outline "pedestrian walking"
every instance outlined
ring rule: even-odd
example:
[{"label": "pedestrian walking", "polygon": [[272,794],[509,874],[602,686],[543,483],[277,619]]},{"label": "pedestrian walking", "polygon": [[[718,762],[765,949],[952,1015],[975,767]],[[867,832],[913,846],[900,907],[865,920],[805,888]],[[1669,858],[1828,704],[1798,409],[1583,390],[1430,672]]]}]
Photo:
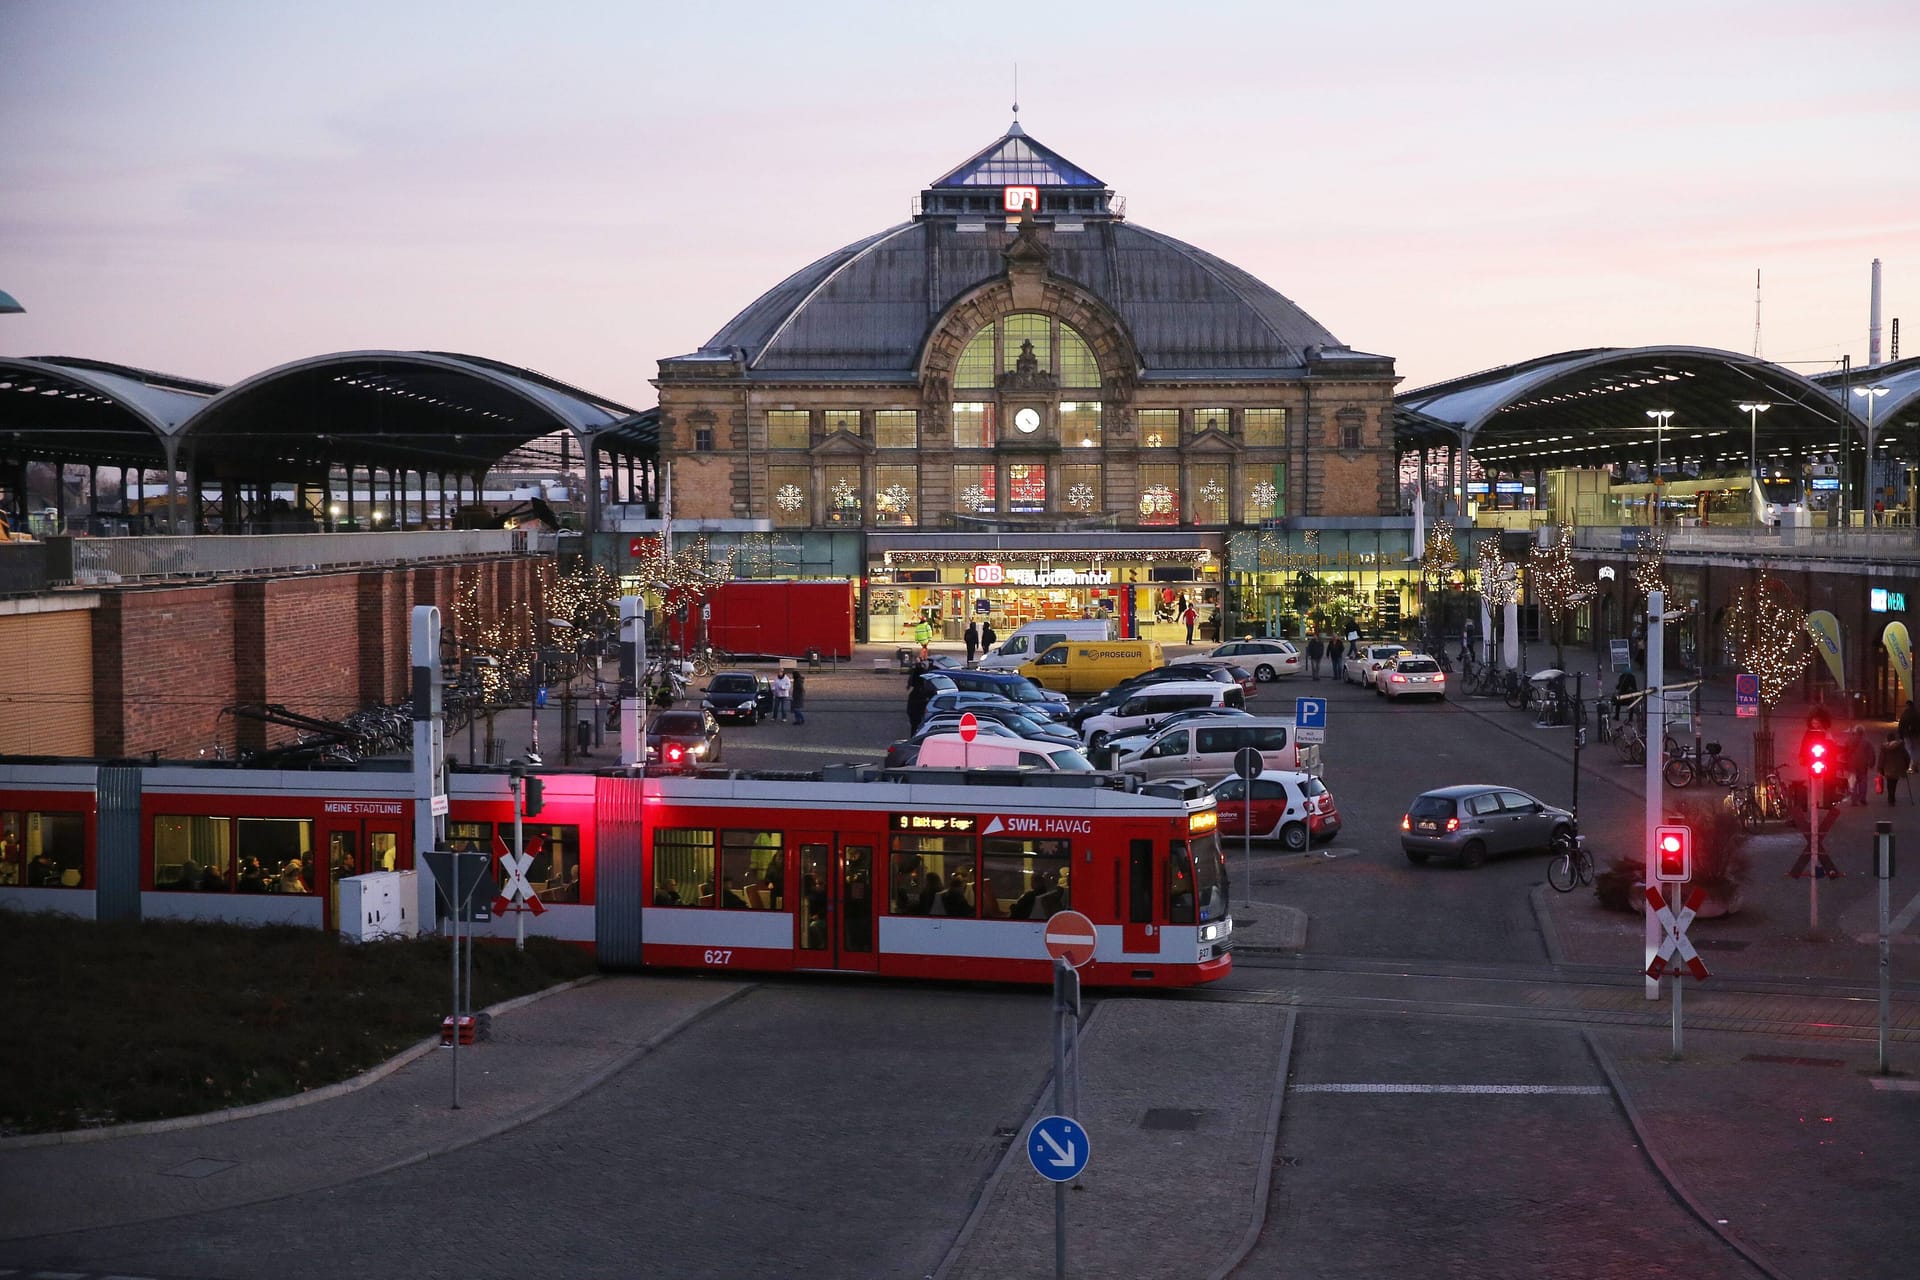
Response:
[{"label": "pedestrian walking", "polygon": [[794,725],[801,725],[805,723],[803,710],[804,702],[804,674],[796,668],[791,677],[791,702]]},{"label": "pedestrian walking", "polygon": [[773,683],[773,690],[775,698],[775,719],[784,722],[788,720],[792,697],[793,683],[791,676],[783,669],[776,677]]},{"label": "pedestrian walking", "polygon": [[1329,638],[1326,647],[1331,677],[1337,679],[1341,677],[1342,662],[1344,650],[1343,641],[1337,633]]},{"label": "pedestrian walking", "polygon": [[1630,667],[1622,670],[1617,680],[1613,698],[1613,719],[1616,723],[1620,721],[1629,701],[1638,691],[1637,681]]},{"label": "pedestrian walking", "polygon": [[1868,779],[1875,767],[1875,751],[1862,722],[1856,722],[1848,735],[1846,754],[1846,765],[1850,773],[1852,801],[1855,806],[1862,806],[1867,803]]},{"label": "pedestrian walking", "polygon": [[972,667],[975,662],[980,640],[980,633],[975,623],[970,619],[963,633],[963,641],[965,648],[967,666]]},{"label": "pedestrian walking", "polygon": [[1898,783],[1907,772],[1910,762],[1898,735],[1890,735],[1879,749],[1878,769],[1889,806],[1895,805]]},{"label": "pedestrian walking", "polygon": [[920,677],[927,669],[924,664],[916,663],[911,670],[907,708],[909,723],[909,735],[917,730],[924,715],[926,705],[933,695],[932,686]]},{"label": "pedestrian walking", "polygon": [[981,651],[983,657],[990,654],[993,650],[998,638],[989,620],[982,624],[980,635]]},{"label": "pedestrian walking", "polygon": [[919,648],[919,656],[923,660],[929,656],[929,646],[933,633],[931,625],[927,618],[923,615],[914,630],[914,639]]},{"label": "pedestrian walking", "polygon": [[1910,764],[1909,771],[1912,771],[1914,761],[1920,760],[1920,711],[1913,700],[1909,698],[1899,718],[1897,725],[1898,736],[1906,750]]},{"label": "pedestrian walking", "polygon": [[1198,616],[1196,610],[1188,604],[1181,616],[1185,626],[1186,636],[1186,643],[1190,645],[1194,644],[1194,634]]},{"label": "pedestrian walking", "polygon": [[1306,647],[1306,651],[1311,679],[1318,681],[1321,675],[1321,666],[1326,649],[1322,638],[1316,630],[1309,639]]}]

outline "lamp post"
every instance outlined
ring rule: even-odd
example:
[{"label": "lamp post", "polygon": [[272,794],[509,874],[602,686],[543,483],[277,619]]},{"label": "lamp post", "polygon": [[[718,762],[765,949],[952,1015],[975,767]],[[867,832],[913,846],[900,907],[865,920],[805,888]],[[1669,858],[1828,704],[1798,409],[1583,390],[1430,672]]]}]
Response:
[{"label": "lamp post", "polygon": [[[1741,411],[1748,412],[1750,417],[1750,472],[1755,491],[1755,499],[1756,505],[1764,500],[1764,491],[1760,483],[1761,478],[1757,462],[1757,415],[1772,408],[1771,402],[1743,402],[1738,406]],[[1756,506],[1756,510],[1764,510]]]},{"label": "lamp post", "polygon": [[1653,487],[1652,494],[1653,504],[1652,523],[1656,526],[1663,525],[1663,514],[1661,508],[1661,479],[1663,430],[1676,411],[1669,409],[1651,409],[1644,412],[1647,416],[1655,421],[1656,437],[1656,454],[1653,475]]},{"label": "lamp post", "polygon": [[[1866,454],[1864,469],[1866,495],[1863,510],[1869,513],[1873,512],[1876,491],[1873,474],[1875,455],[1874,422],[1874,406],[1877,399],[1889,392],[1887,387],[1880,385],[1853,388],[1853,395],[1865,398],[1867,412],[1866,429]],[[1869,524],[1873,518],[1870,513],[1867,517]]]}]

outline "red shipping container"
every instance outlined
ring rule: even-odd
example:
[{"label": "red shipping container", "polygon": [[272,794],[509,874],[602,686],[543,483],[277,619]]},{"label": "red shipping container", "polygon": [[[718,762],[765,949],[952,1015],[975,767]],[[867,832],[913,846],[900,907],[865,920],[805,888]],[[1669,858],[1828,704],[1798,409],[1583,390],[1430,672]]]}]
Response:
[{"label": "red shipping container", "polygon": [[[732,652],[802,658],[815,649],[824,658],[852,659],[856,599],[855,584],[849,579],[819,580],[733,580],[720,585],[705,600],[709,614],[703,631],[707,642]],[[686,623],[673,622],[672,634],[684,650],[690,651],[702,641],[700,605],[690,605]]]}]

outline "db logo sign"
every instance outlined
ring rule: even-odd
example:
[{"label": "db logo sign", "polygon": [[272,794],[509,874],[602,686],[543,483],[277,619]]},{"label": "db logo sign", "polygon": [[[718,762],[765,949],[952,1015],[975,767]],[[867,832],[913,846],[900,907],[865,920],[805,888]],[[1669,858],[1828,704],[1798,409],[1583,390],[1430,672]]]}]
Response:
[{"label": "db logo sign", "polygon": [[1003,190],[1003,205],[1004,211],[1012,213],[1024,207],[1037,212],[1039,194],[1037,186],[1005,186]]},{"label": "db logo sign", "polygon": [[974,566],[972,572],[972,583],[979,585],[999,585],[1005,582],[1005,568],[997,563],[983,563]]}]

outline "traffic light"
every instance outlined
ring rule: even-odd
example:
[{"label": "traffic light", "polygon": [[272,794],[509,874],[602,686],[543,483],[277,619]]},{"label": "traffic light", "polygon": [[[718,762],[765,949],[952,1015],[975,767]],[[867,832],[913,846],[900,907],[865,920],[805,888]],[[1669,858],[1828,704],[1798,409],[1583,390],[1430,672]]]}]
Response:
[{"label": "traffic light", "polygon": [[543,795],[544,785],[542,777],[529,776],[524,779],[524,799],[523,816],[528,817],[538,816],[543,807]]},{"label": "traffic light", "polygon": [[1802,762],[1807,769],[1810,777],[1823,780],[1834,762],[1833,742],[1823,733],[1814,730],[1806,735],[1802,743]]},{"label": "traffic light", "polygon": [[1663,825],[1655,829],[1655,880],[1665,883],[1684,883],[1691,879],[1692,830],[1687,825]]}]

